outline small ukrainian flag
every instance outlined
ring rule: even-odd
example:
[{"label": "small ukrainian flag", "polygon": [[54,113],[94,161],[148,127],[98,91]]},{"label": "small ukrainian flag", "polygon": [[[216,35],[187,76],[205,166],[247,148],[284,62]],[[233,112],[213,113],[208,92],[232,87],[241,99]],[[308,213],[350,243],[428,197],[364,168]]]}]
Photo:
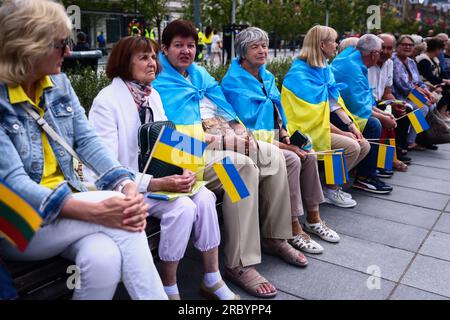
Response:
[{"label": "small ukrainian flag", "polygon": [[413,89],[409,94],[407,97],[407,99],[409,99],[411,101],[419,108],[423,107],[426,104],[427,100],[417,89]]},{"label": "small ukrainian flag", "polygon": [[429,129],[430,128],[423,115],[422,111],[418,109],[408,114],[408,117],[411,123],[417,134],[418,134]]},{"label": "small ukrainian flag", "polygon": [[324,163],[325,171],[325,179],[327,185],[341,185],[345,184],[348,180],[348,171],[347,173],[345,158],[342,152],[338,152],[331,154],[327,153],[323,154]]},{"label": "small ukrainian flag", "polygon": [[234,165],[229,157],[226,157],[219,162],[218,162],[213,165],[213,168],[222,184],[225,190],[233,203],[237,202],[249,196],[250,194],[245,184]]},{"label": "small ukrainian flag", "polygon": [[174,165],[183,168],[193,171],[197,171],[198,166],[203,163],[203,155],[207,145],[204,141],[199,140],[168,127],[164,127],[159,140],[156,142],[153,153],[153,157],[160,160]]},{"label": "small ukrainian flag", "polygon": [[387,144],[394,147],[395,151],[394,154],[394,161],[395,161],[399,160],[397,158],[396,146],[396,142],[395,138],[388,138],[384,139],[384,144]]},{"label": "small ukrainian flag", "polygon": [[378,144],[380,145],[375,145],[371,146],[373,147],[377,146],[378,150],[377,155],[377,167],[381,169],[390,170],[394,169],[393,168],[393,164],[395,152],[395,147],[388,145],[384,144]]}]

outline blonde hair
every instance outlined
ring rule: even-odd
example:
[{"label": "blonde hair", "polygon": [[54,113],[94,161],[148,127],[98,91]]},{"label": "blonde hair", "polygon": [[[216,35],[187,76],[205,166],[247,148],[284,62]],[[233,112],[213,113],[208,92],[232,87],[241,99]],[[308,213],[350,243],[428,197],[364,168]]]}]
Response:
[{"label": "blonde hair", "polygon": [[298,58],[305,61],[312,67],[326,67],[326,60],[320,47],[321,42],[331,41],[335,41],[338,35],[336,31],[332,28],[326,26],[316,25],[309,30],[304,39],[303,46]]},{"label": "blonde hair", "polygon": [[16,85],[24,82],[28,74],[33,71],[36,60],[48,52],[55,36],[62,33],[69,35],[72,28],[72,24],[63,6],[55,2],[48,0],[6,0],[0,8],[0,83],[5,83],[9,85]]}]

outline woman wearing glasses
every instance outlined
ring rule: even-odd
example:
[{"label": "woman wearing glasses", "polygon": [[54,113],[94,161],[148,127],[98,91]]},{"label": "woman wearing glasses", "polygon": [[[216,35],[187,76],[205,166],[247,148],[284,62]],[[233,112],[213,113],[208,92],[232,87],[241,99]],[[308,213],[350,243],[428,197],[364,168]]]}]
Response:
[{"label": "woman wearing glasses", "polygon": [[[66,39],[70,33],[72,26],[63,6],[51,1],[41,0],[25,1],[9,0],[0,7],[0,133],[0,151],[4,156],[0,157],[0,178],[41,213],[44,223],[34,236],[24,253],[20,252],[5,239],[0,238],[0,255],[4,260],[30,261],[50,258],[61,254],[74,261],[80,269],[80,287],[74,290],[73,299],[111,299],[121,279],[133,299],[167,299],[148,247],[145,231],[148,206],[137,192],[137,187],[133,181],[134,175],[112,158],[89,125],[79,101],[66,76],[60,73],[64,55],[68,54]],[[97,188],[120,191],[107,193],[115,196],[96,202],[81,199],[90,196],[73,169],[73,157],[74,153],[100,177],[96,182]],[[58,135],[46,133],[29,113],[44,120]]]},{"label": "woman wearing glasses", "polygon": [[[414,51],[414,41],[412,37],[408,35],[402,35],[397,42],[396,52],[392,58],[394,64],[393,77],[393,93],[396,98],[402,100],[407,100],[407,97],[412,90],[416,89],[427,98],[427,105],[423,106],[422,111],[425,117],[428,112],[428,107],[437,102],[427,88],[425,84],[421,81],[416,62],[412,58]],[[397,137],[398,147],[402,149],[402,155],[406,154],[407,149],[414,149],[423,150],[423,148],[415,143],[416,135],[415,129],[411,128],[408,135],[401,135]],[[413,107],[415,111],[418,107],[410,101],[408,101]]]},{"label": "woman wearing glasses", "polygon": [[[151,85],[161,68],[157,57],[158,49],[156,42],[143,37],[126,37],[117,42],[112,51],[106,69],[107,76],[112,80],[112,84],[102,90],[95,99],[89,114],[89,119],[100,137],[106,144],[115,159],[135,172],[139,179],[142,175],[138,170],[138,129],[141,123],[167,120],[159,94]],[[220,233],[217,214],[215,207],[216,198],[214,193],[203,187],[192,197],[184,196],[170,202],[161,200],[145,199],[150,206],[149,214],[161,220],[161,232],[159,248],[159,255],[162,262],[162,279],[164,288],[170,299],[180,299],[176,276],[178,264],[185,252],[192,230],[194,237],[194,245],[201,253],[203,259],[204,277],[200,289],[205,296],[216,299],[228,300],[239,299],[223,282],[219,272],[218,257],[218,248],[220,241]],[[173,175],[156,179],[145,173],[138,191],[143,193],[161,191],[188,193],[196,181],[195,175],[187,170],[181,175]]]}]

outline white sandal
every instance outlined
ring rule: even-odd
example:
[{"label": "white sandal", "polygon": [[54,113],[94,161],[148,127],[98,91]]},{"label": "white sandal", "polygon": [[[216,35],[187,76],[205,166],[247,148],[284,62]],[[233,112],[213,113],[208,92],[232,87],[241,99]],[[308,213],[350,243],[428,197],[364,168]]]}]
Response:
[{"label": "white sandal", "polygon": [[303,251],[308,253],[317,254],[322,253],[325,249],[319,244],[310,238],[310,236],[305,233],[301,233],[303,234],[296,235],[291,239],[288,240],[289,244],[291,244],[295,249]]},{"label": "white sandal", "polygon": [[303,225],[305,230],[311,233],[313,233],[320,237],[322,239],[326,241],[335,243],[340,241],[340,238],[338,234],[333,230],[326,225],[325,221],[321,221],[320,223],[310,224],[306,221]]}]

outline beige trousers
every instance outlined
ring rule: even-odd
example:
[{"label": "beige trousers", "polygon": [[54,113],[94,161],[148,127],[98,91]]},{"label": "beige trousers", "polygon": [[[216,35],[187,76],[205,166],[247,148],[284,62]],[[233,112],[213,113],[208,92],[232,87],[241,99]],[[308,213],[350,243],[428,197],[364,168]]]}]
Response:
[{"label": "beige trousers", "polygon": [[261,262],[261,253],[260,238],[287,239],[292,237],[290,198],[285,159],[282,152],[274,145],[259,141],[260,152],[254,159],[233,151],[205,150],[207,164],[218,161],[228,156],[232,159],[251,196],[233,204],[229,196],[224,192],[223,187],[212,167],[207,167],[204,174],[204,179],[210,182],[207,187],[218,194],[223,194],[223,200],[222,209],[224,221],[224,240],[225,262],[226,267],[233,268],[240,265],[245,266],[254,265]]},{"label": "beige trousers", "polygon": [[285,157],[288,176],[289,188],[290,192],[291,208],[292,217],[298,217],[304,214],[303,203],[308,211],[318,211],[320,203],[324,202],[324,198],[317,166],[317,155],[308,155],[305,160],[301,160],[293,151],[281,149]]},{"label": "beige trousers", "polygon": [[353,168],[369,153],[370,149],[370,145],[368,141],[364,139],[359,143],[355,140],[351,138],[342,135],[331,133],[331,149],[344,149],[344,154],[346,158],[348,170],[349,172]]}]

